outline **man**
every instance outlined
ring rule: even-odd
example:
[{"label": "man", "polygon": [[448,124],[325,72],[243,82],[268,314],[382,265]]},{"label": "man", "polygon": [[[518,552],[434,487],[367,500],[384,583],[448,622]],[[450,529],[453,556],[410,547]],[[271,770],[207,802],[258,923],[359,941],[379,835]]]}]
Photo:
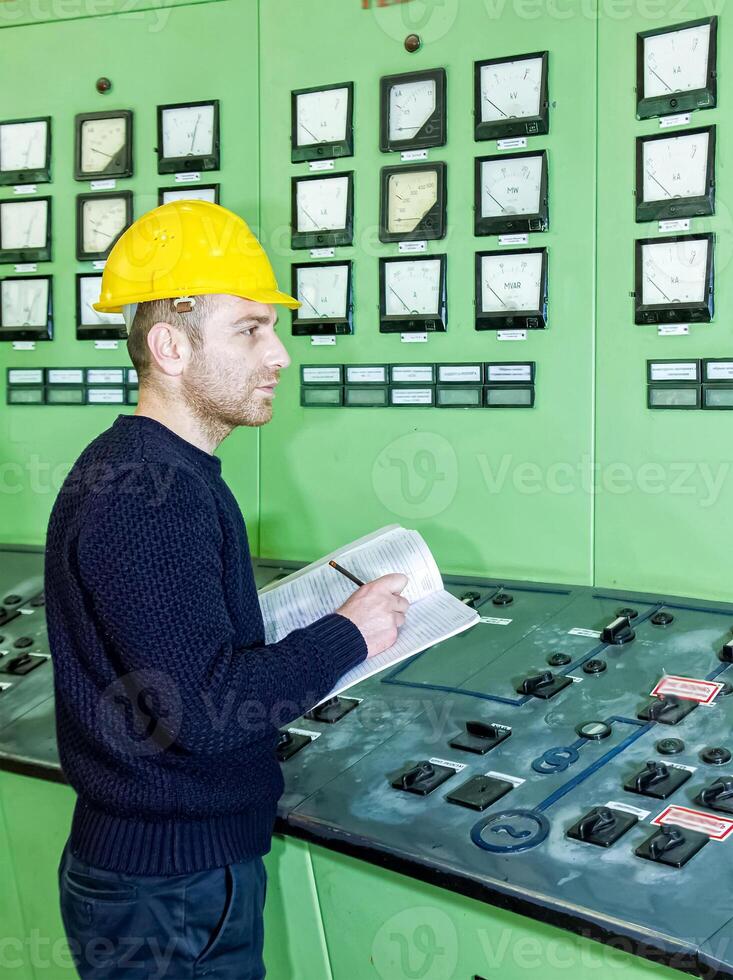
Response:
[{"label": "man", "polygon": [[216,204],[178,200],[144,215],[121,236],[105,265],[98,311],[123,312],[128,328],[128,351],[139,376],[140,396],[135,415],[122,415],[83,451],[61,489],[48,526],[45,579],[49,636],[54,666],[58,743],[63,770],[79,797],[59,869],[62,917],[81,978],[216,977],[249,980],[262,977],[262,913],[266,883],[262,855],[269,851],[276,804],[284,786],[275,753],[278,729],[320,700],[349,668],[391,646],[405,617],[404,575],[388,575],[357,590],[337,612],[266,646],[243,519],[213,451],[238,425],[259,426],[270,420],[279,375],[290,360],[275,331],[275,305],[297,308],[297,300],[279,291],[268,258],[243,220]]}]

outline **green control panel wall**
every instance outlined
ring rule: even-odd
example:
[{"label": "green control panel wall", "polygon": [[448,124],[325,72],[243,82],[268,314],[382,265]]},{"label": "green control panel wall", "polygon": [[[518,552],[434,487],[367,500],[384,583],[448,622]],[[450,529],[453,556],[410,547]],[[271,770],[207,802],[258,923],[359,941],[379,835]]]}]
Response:
[{"label": "green control panel wall", "polygon": [[[698,0],[601,4],[598,16],[579,0],[548,2],[325,0],[317,2],[216,0],[188,5],[144,4],[107,17],[92,3],[70,21],[43,23],[26,7],[7,5],[22,16],[0,20],[2,119],[49,113],[53,121],[54,261],[42,267],[54,276],[56,339],[28,353],[0,345],[0,439],[2,470],[0,539],[41,542],[56,486],[79,450],[117,415],[115,407],[43,408],[5,406],[5,367],[124,365],[126,352],[100,352],[74,338],[74,274],[85,267],[74,259],[74,198],[88,187],[72,180],[73,114],[100,108],[131,108],[135,114],[135,175],[117,185],[133,191],[135,215],[157,203],[157,188],[172,183],[155,170],[155,105],[210,97],[221,100],[222,147],[221,200],[259,227],[283,287],[290,289],[291,264],[311,260],[307,249],[291,249],[291,179],[311,174],[307,163],[291,163],[291,90],[347,82],[354,84],[354,155],[337,159],[334,172],[354,172],[354,246],[336,246],[336,258],[353,262],[354,333],[324,347],[290,334],[290,313],[281,310],[280,328],[293,362],[277,392],[274,422],[260,432],[238,432],[221,447],[224,468],[248,521],[253,548],[263,555],[309,559],[382,524],[397,522],[423,530],[443,570],[648,589],[730,598],[733,592],[720,573],[733,484],[727,444],[728,412],[648,410],[646,373],[648,359],[733,357],[733,339],[728,336],[730,237],[727,110],[733,98],[730,82],[720,71],[717,109],[694,112],[687,127],[717,124],[716,214],[691,220],[691,231],[716,233],[715,312],[711,323],[693,324],[686,336],[659,336],[655,326],[634,324],[634,240],[661,234],[656,221],[635,222],[635,137],[661,133],[658,119],[636,120],[636,33],[718,13],[720,67],[728,54],[727,14]],[[501,151],[494,140],[474,140],[474,61],[548,51],[549,133],[529,137],[526,149],[548,152],[549,229],[530,233],[528,246],[548,249],[548,326],[515,343],[475,329],[474,254],[499,247],[497,238],[474,235],[474,159]],[[398,255],[398,245],[379,238],[380,168],[400,164],[400,153],[380,151],[379,77],[433,67],[446,69],[447,141],[428,150],[428,162],[446,164],[447,234],[427,244],[427,255],[447,254],[447,332],[413,344],[379,331],[379,259]],[[300,406],[300,369],[303,365],[490,362],[531,360],[536,366],[535,406],[529,410],[311,409]],[[111,94],[99,96],[93,85],[102,74],[113,80]],[[410,32],[421,35],[421,49],[409,54],[403,43]],[[46,74],[25,71],[40,58]]]},{"label": "green control panel wall", "polygon": [[[49,115],[52,120],[51,183],[38,185],[38,194],[53,197],[53,261],[38,264],[38,274],[53,275],[54,340],[37,343],[35,351],[16,351],[9,342],[0,344],[0,540],[34,544],[44,541],[47,518],[63,476],[86,444],[130,407],[102,406],[6,406],[6,368],[119,366],[130,364],[123,341],[118,351],[96,350],[92,341],[76,341],[76,273],[93,273],[92,262],[76,262],[75,196],[91,191],[89,182],[74,181],[74,117],[77,113],[117,109],[133,110],[133,177],[117,180],[116,190],[132,190],[134,217],[158,205],[158,188],[174,185],[174,176],[157,174],[156,105],[219,98],[222,140],[221,169],[203,177],[201,183],[220,183],[220,202],[243,214],[256,228],[259,218],[257,8],[255,3],[212,2],[189,5],[160,4],[124,7],[119,16],[85,16],[78,19],[14,26],[23,19],[19,4],[6,4],[0,32],[0,119],[13,119]],[[257,545],[258,434],[241,429],[222,448],[223,469],[247,518],[254,551]],[[101,75],[111,79],[112,91],[99,95],[94,84]],[[46,8],[39,3],[25,12],[36,21]],[[13,199],[13,187],[0,187],[0,200]],[[0,265],[0,276],[14,275],[13,264]],[[47,4],[50,15],[73,6]],[[85,15],[99,12],[94,3],[83,5]]]}]

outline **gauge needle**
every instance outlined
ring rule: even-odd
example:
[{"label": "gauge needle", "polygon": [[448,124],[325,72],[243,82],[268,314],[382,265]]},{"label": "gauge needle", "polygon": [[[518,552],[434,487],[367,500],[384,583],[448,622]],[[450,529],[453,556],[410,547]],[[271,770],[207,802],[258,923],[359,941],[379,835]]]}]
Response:
[{"label": "gauge needle", "polygon": [[650,71],[656,76],[671,93],[672,89],[660,75],[650,66],[648,66]]},{"label": "gauge needle", "polygon": [[193,152],[197,130],[199,123],[201,119],[201,114],[198,114],[192,135],[191,144],[190,148],[189,153]]},{"label": "gauge needle", "polygon": [[31,233],[34,223],[35,225],[36,218],[34,217],[30,222],[28,226],[27,231],[25,245],[26,247],[30,245]]},{"label": "gauge needle", "polygon": [[502,305],[506,308],[506,304],[503,300],[490,285],[489,286],[487,282],[487,287],[496,297]]},{"label": "gauge needle", "polygon": [[484,99],[491,105],[499,112],[500,112],[502,116],[507,117],[507,114],[491,100],[485,94]]},{"label": "gauge needle", "polygon": [[301,210],[308,218],[311,221],[314,228],[318,228],[318,225],[316,221],[304,207],[300,205]]},{"label": "gauge needle", "polygon": [[322,315],[315,307],[307,298],[304,294],[303,299],[314,312],[316,316],[321,317]]},{"label": "gauge needle", "polygon": [[670,301],[670,299],[656,283],[647,275],[647,280],[654,286],[667,301]]},{"label": "gauge needle", "polygon": [[[300,123],[300,128],[304,130],[306,132],[312,137],[314,141],[319,142],[318,136],[317,138],[314,133],[313,133],[302,123]],[[322,140],[321,140],[320,142],[326,142]]]},{"label": "gauge needle", "polygon": [[90,148],[92,151],[105,156],[110,159],[112,158],[113,154],[110,154],[103,151],[97,148],[98,147],[91,146]]},{"label": "gauge needle", "polygon": [[657,184],[664,192],[667,196],[672,197],[670,193],[654,176],[654,175],[647,171],[647,176]]},{"label": "gauge needle", "polygon": [[502,211],[506,211],[506,210],[500,202],[485,188],[484,189],[484,190],[488,197],[489,197],[496,202],[495,203],[499,206]]},{"label": "gauge needle", "polygon": [[388,287],[395,297],[396,296],[399,301],[404,307],[410,313],[410,309],[408,306],[396,292],[391,286]]}]

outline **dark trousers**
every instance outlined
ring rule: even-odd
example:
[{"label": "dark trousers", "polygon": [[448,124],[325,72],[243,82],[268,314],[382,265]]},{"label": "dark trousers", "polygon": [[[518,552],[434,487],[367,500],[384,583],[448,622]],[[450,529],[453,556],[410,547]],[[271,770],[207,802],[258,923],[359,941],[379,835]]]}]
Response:
[{"label": "dark trousers", "polygon": [[203,976],[226,980],[263,980],[265,973],[262,957],[263,935],[263,912],[266,890],[266,872],[261,858],[191,874],[157,877],[130,875],[98,869],[74,858],[67,842],[59,867],[61,914],[74,961],[82,980],[192,980]]}]

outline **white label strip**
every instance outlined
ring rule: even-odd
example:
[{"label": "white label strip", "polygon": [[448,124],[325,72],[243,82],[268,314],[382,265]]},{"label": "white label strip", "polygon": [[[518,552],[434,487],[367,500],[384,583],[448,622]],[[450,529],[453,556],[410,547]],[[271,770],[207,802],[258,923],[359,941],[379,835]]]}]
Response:
[{"label": "white label strip", "polygon": [[14,267],[14,271],[17,273],[33,273],[37,271],[37,263],[23,263],[21,264],[16,264]]},{"label": "white label strip", "polygon": [[650,815],[651,811],[644,810],[625,803],[610,801],[605,805],[609,808],[632,814],[639,817],[640,820],[646,820]]},{"label": "white label strip", "polygon": [[651,381],[697,381],[698,373],[698,366],[696,362],[653,362],[650,367]]},{"label": "white label strip", "polygon": [[733,832],[733,820],[721,817],[713,816],[707,813],[680,806],[673,805],[668,807],[650,822],[654,825],[661,826],[667,824],[672,824],[705,834],[712,840],[719,841],[725,841]]},{"label": "white label strip", "polygon": [[2,682],[0,682],[0,690],[4,691],[12,686],[10,683]]},{"label": "white label strip", "polygon": [[48,382],[52,384],[77,384],[83,382],[83,369],[48,369]]},{"label": "white label strip", "polygon": [[510,234],[500,235],[498,239],[500,245],[528,245],[529,237],[527,233],[516,233],[514,234]]},{"label": "white label strip", "polygon": [[96,340],[94,343],[94,349],[103,350],[115,350],[119,349],[119,341],[115,340]]},{"label": "white label strip", "polygon": [[526,780],[522,778],[500,772],[490,771],[485,773],[486,776],[510,782],[516,787],[521,786]]},{"label": "white label strip", "polygon": [[303,367],[303,382],[329,382],[341,383],[341,369],[338,367]]},{"label": "white label strip", "polygon": [[427,241],[414,241],[412,242],[399,242],[398,249],[399,253],[422,253],[427,251]]},{"label": "white label strip", "polygon": [[346,380],[350,383],[368,382],[373,383],[386,383],[386,367],[356,367],[350,366],[346,368]]},{"label": "white label strip", "polygon": [[527,137],[512,137],[514,138],[497,139],[497,148],[502,150],[509,149],[519,149],[526,148],[527,144]]},{"label": "white label strip", "polygon": [[659,232],[666,232],[689,231],[690,227],[690,218],[685,219],[676,219],[662,220],[658,222],[658,228]]},{"label": "white label strip", "polygon": [[325,247],[323,248],[314,248],[309,250],[310,258],[331,258],[335,256],[335,247]]},{"label": "white label strip", "polygon": [[42,369],[10,369],[8,373],[8,382],[12,384],[31,384],[42,383],[43,379],[43,374]]},{"label": "white label strip", "polygon": [[317,160],[309,161],[308,167],[311,172],[324,171],[329,171],[334,169],[335,161],[331,158],[326,160]]},{"label": "white label strip", "polygon": [[95,191],[110,190],[114,190],[116,187],[116,180],[112,178],[107,179],[91,180],[90,182],[90,189]]},{"label": "white label strip", "polygon": [[432,404],[433,396],[431,389],[393,389],[391,393],[391,401],[393,405],[420,404]]},{"label": "white label strip", "polygon": [[24,351],[34,351],[36,346],[34,341],[14,341],[11,347],[15,350]]},{"label": "white label strip", "polygon": [[568,631],[568,635],[580,636],[590,638],[600,638],[600,631],[582,628],[573,628]]},{"label": "white label strip", "polygon": [[15,185],[13,188],[13,193],[16,195],[26,195],[35,194],[37,191],[37,185],[33,184],[26,184],[22,185]]},{"label": "white label strip", "polygon": [[531,382],[531,364],[490,364],[488,370],[488,380],[491,381]]},{"label": "white label strip", "polygon": [[118,404],[123,403],[124,397],[124,393],[122,389],[109,389],[101,388],[99,389],[90,389],[88,392],[88,402],[94,404],[107,404],[105,403]]},{"label": "white label strip", "polygon": [[290,727],[286,730],[291,734],[297,734],[309,737],[312,741],[316,739],[323,733],[292,727]]},{"label": "white label strip", "polygon": [[674,325],[658,325],[658,336],[678,336],[689,335],[689,324],[678,324]]},{"label": "white label strip", "polygon": [[95,260],[92,264],[93,268],[98,271],[103,271],[106,265],[106,260]]},{"label": "white label strip", "polygon": [[311,346],[336,346],[336,335],[331,336],[311,336]]},{"label": "white label strip", "polygon": [[392,370],[392,382],[423,382],[432,383],[433,379],[433,370],[432,366],[411,365],[413,366],[394,366]]},{"label": "white label strip", "polygon": [[438,368],[438,380],[441,382],[470,382],[481,383],[482,367],[479,363],[475,365],[440,365]]},{"label": "white label strip", "polygon": [[400,155],[402,162],[417,161],[428,160],[428,153],[427,149],[419,149],[417,150],[402,151]]},{"label": "white label strip", "polygon": [[123,369],[111,368],[112,369],[96,368],[87,370],[87,383],[100,383],[104,384],[117,383],[122,383],[124,379],[123,374]]},{"label": "white label strip", "polygon": [[466,764],[459,763],[452,761],[439,758],[431,758],[427,761],[435,765],[439,765],[451,768],[458,772],[462,771],[466,768]]},{"label": "white label strip", "polygon": [[714,362],[706,364],[706,380],[712,381],[723,380],[733,380],[733,360],[726,362]]},{"label": "white label strip", "polygon": [[501,330],[497,332],[497,339],[500,341],[525,341],[527,338],[527,330]]},{"label": "white label strip", "polygon": [[497,625],[506,626],[512,623],[513,619],[509,619],[494,617],[480,617],[480,622],[485,624],[492,625]]},{"label": "white label strip", "polygon": [[664,695],[672,695],[687,700],[695,701],[702,704],[710,704],[725,685],[721,682],[717,682],[673,675],[665,675],[657,684],[651,692],[651,696],[660,697]]},{"label": "white label strip", "polygon": [[697,767],[674,762],[667,762],[667,766],[670,768],[675,768],[692,773],[697,772]]},{"label": "white label strip", "polygon": [[184,172],[180,173],[177,173],[174,178],[175,183],[184,184],[199,182],[201,178],[200,172]]},{"label": "white label strip", "polygon": [[659,119],[659,128],[664,129],[689,124],[691,118],[690,113],[683,113],[674,115],[664,116]]},{"label": "white label strip", "polygon": [[401,343],[420,343],[427,342],[428,337],[427,332],[419,333],[407,332],[409,333],[401,333]]}]

